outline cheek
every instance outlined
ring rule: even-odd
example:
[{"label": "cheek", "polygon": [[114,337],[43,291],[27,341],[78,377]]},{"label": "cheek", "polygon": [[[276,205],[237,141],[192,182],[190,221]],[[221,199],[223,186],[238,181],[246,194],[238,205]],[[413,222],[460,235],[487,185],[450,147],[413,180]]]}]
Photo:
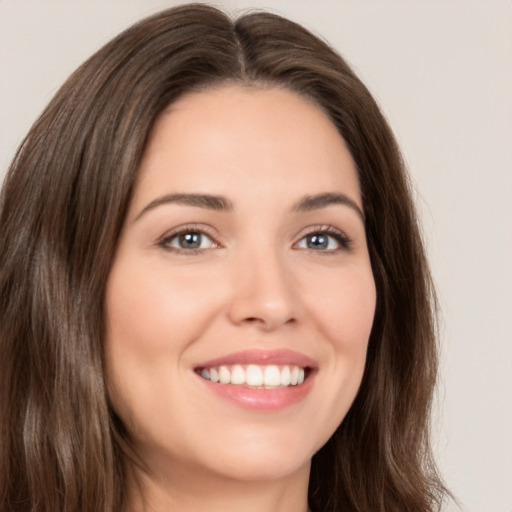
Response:
[{"label": "cheek", "polygon": [[166,266],[148,264],[143,271],[131,267],[128,262],[113,269],[108,282],[106,297],[106,313],[110,344],[122,346],[127,350],[136,351],[141,358],[158,356],[160,352],[178,351],[195,337],[195,333],[201,331],[201,325],[209,320],[216,310],[216,299],[207,280],[188,272],[173,272],[171,276]]},{"label": "cheek", "polygon": [[356,354],[365,353],[373,322],[376,304],[376,290],[372,272],[369,266],[364,265],[360,268],[348,269],[340,272],[338,276],[331,276],[323,281],[321,286],[316,288],[315,298],[310,304],[315,310],[314,316],[318,322],[318,327],[331,343],[333,349],[348,354],[352,353]]},{"label": "cheek", "polygon": [[105,344],[107,371],[111,399],[119,415],[133,424],[143,408],[155,405],[154,400],[161,395],[161,390],[179,377],[183,356],[188,346],[194,342],[218,309],[218,300],[211,292],[210,282],[190,272],[173,272],[171,276],[167,267],[150,261],[134,264],[127,259],[118,262],[113,268],[107,284],[105,302],[105,310],[107,330]]},{"label": "cheek", "polygon": [[326,385],[330,390],[330,396],[338,413],[334,422],[339,424],[348,410],[359,388],[365,367],[368,342],[372,327],[376,303],[376,289],[370,266],[348,271],[340,272],[339,276],[323,281],[323,286],[317,288],[315,293],[310,293],[309,316],[315,323],[316,331],[321,334],[321,342],[324,348],[321,367],[325,368]]},{"label": "cheek", "polygon": [[355,274],[344,281],[342,290],[338,291],[337,307],[338,315],[333,311],[325,325],[335,353],[336,368],[339,372],[341,381],[340,388],[346,387],[351,390],[354,398],[360,385],[364,371],[369,338],[372,328],[376,304],[376,291],[372,273]]}]

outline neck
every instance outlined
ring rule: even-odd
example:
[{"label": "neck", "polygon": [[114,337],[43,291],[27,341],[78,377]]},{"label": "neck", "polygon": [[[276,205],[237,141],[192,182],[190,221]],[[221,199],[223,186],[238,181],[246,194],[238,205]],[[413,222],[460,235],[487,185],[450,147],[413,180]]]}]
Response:
[{"label": "neck", "polygon": [[161,512],[171,510],[180,510],[180,512],[238,512],[242,510],[246,512],[308,512],[307,495],[309,476],[309,464],[294,473],[281,478],[268,480],[239,480],[198,470],[176,472],[154,475],[139,472],[128,477],[128,488],[125,512]]}]

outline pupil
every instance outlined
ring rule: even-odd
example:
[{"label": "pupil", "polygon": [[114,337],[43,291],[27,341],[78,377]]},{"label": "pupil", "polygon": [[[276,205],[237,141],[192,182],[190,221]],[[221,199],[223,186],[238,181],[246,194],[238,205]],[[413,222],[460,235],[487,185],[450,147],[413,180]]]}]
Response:
[{"label": "pupil", "polygon": [[192,248],[199,248],[201,243],[201,237],[200,233],[186,233],[179,236],[180,247],[181,246],[188,249]]},{"label": "pupil", "polygon": [[315,234],[317,235],[310,235],[309,237],[308,244],[309,248],[314,249],[322,249],[326,248],[328,244],[328,240],[326,236],[325,235],[321,235]]}]

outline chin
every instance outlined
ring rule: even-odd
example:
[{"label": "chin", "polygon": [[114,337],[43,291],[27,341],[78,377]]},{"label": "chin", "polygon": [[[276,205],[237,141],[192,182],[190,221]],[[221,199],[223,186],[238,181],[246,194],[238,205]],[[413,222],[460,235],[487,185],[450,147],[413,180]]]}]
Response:
[{"label": "chin", "polygon": [[297,457],[297,455],[288,453],[277,456],[274,454],[261,453],[257,455],[238,454],[235,456],[228,455],[222,459],[221,464],[216,463],[211,469],[216,473],[232,480],[244,481],[246,482],[278,480],[285,479],[300,472],[309,471],[311,460],[310,456]]},{"label": "chin", "polygon": [[282,479],[302,471],[309,471],[312,456],[321,447],[311,438],[305,438],[304,433],[294,432],[290,427],[278,430],[263,432],[254,431],[252,436],[249,428],[237,438],[237,432],[232,432],[228,437],[230,441],[218,445],[207,464],[216,472],[228,477],[243,481],[261,481]]}]

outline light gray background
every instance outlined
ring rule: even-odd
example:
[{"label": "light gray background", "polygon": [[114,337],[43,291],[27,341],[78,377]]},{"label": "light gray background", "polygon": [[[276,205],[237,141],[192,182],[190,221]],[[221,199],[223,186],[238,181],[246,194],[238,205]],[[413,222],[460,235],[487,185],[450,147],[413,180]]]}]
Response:
[{"label": "light gray background", "polygon": [[[435,431],[438,459],[448,484],[468,512],[512,512],[512,205],[512,3],[508,0],[377,0],[301,1],[226,0],[215,3],[233,12],[251,7],[266,8],[288,16],[327,38],[352,64],[380,102],[399,139],[418,191],[417,199],[425,228],[425,235],[443,312],[442,327],[443,361]],[[0,0],[0,177],[4,173],[17,145],[39,112],[74,68],[115,34],[143,16],[178,2],[151,0]]]}]

